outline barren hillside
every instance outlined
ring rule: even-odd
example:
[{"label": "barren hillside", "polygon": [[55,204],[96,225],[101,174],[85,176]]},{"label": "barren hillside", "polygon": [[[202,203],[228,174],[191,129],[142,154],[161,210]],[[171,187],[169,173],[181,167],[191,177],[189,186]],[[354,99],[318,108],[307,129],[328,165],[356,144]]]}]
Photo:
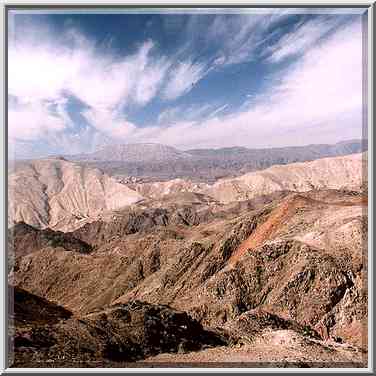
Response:
[{"label": "barren hillside", "polygon": [[303,163],[293,163],[286,165],[276,165],[264,170],[253,172],[230,179],[222,179],[211,185],[203,183],[195,183],[189,180],[177,179],[165,182],[133,184],[132,187],[145,197],[159,199],[165,195],[184,191],[199,192],[209,196],[223,203],[247,200],[261,195],[265,195],[280,191],[288,191],[303,192],[315,189],[343,189],[359,191],[365,183],[365,167],[367,163],[367,153],[330,158],[325,158]]},{"label": "barren hillside", "polygon": [[222,202],[240,201],[260,195],[282,190],[288,190],[292,191],[303,192],[315,189],[343,189],[359,191],[364,183],[364,168],[367,163],[366,154],[352,154],[352,155],[330,158],[319,159],[311,162],[300,163],[296,163],[280,166],[276,165],[264,170],[246,174],[234,179],[222,180],[202,191],[207,194]]},{"label": "barren hillside", "polygon": [[106,210],[112,210],[132,204],[141,200],[141,195],[96,169],[86,168],[62,159],[44,159],[33,161],[12,173],[9,177],[9,210],[8,215],[10,224],[22,221],[40,229],[48,227],[53,229],[66,230],[74,228],[89,218],[94,218],[100,213]]},{"label": "barren hillside", "polygon": [[[9,229],[9,283],[15,287],[15,364],[26,366],[48,366],[49,359],[62,366],[146,367],[150,364],[209,365],[217,361],[229,366],[365,367],[367,360],[367,223],[367,180],[364,174],[368,155],[356,154],[274,167],[233,178],[220,180],[212,185],[176,179],[167,182],[141,183],[132,180],[124,185],[100,172],[59,159],[35,161],[11,175],[11,218],[15,225]],[[56,320],[48,320],[56,313]]]},{"label": "barren hillside", "polygon": [[96,169],[85,167],[60,159],[37,160],[29,163],[10,175],[9,180],[9,223],[24,222],[38,228],[48,227],[57,230],[70,231],[96,219],[108,212],[139,202],[145,198],[159,200],[168,195],[184,193],[196,193],[203,194],[221,203],[228,203],[245,200],[278,192],[288,191],[303,192],[313,189],[342,189],[358,191],[366,184],[363,167],[367,163],[366,154],[354,154],[349,156],[320,159],[312,162],[296,163],[280,166],[274,166],[264,170],[251,173],[232,179],[222,179],[212,185],[204,183],[195,183],[189,180],[177,179],[165,182],[145,183],[120,183]]}]

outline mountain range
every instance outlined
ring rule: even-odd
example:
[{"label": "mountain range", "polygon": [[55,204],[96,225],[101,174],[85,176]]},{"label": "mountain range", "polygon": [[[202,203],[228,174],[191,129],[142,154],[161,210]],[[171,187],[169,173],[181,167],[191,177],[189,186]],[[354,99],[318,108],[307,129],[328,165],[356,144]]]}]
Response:
[{"label": "mountain range", "polygon": [[160,199],[167,195],[186,192],[203,194],[220,203],[227,203],[245,200],[281,191],[304,192],[314,189],[342,189],[359,191],[366,182],[363,178],[364,168],[366,164],[366,152],[341,157],[325,158],[310,162],[288,164],[280,166],[276,165],[264,170],[253,172],[233,178],[221,179],[213,184],[199,183],[190,180],[176,179],[164,182],[123,184],[99,170],[73,163],[60,158],[36,160],[26,164],[16,172],[9,175],[9,224],[22,221],[38,228],[49,227],[53,229],[67,231],[74,229],[110,211],[119,209],[147,199]]},{"label": "mountain range", "polygon": [[108,146],[90,154],[63,156],[68,160],[89,166],[99,168],[110,175],[132,176],[145,178],[150,181],[170,180],[176,178],[181,178],[210,183],[220,178],[239,175],[266,168],[276,164],[284,164],[309,161],[326,157],[331,157],[363,152],[367,150],[367,141],[350,140],[331,145],[324,144],[293,147],[258,149],[250,149],[242,147],[235,147],[215,149],[197,149],[182,151],[169,146],[157,144],[136,144],[114,145]]}]

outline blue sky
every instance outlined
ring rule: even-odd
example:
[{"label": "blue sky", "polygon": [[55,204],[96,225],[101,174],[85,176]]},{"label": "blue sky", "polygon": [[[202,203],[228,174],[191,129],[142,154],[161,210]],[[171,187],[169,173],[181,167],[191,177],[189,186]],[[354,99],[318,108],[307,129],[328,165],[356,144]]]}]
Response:
[{"label": "blue sky", "polygon": [[253,148],[328,143],[362,137],[362,17],[360,11],[297,11],[285,9],[261,10],[246,13],[230,14],[223,12],[200,14],[153,13],[113,14],[29,14],[25,11],[12,13],[9,20],[9,149],[19,157],[39,156],[54,154],[88,152],[110,143],[159,142],[183,149],[208,147],[244,146]]}]

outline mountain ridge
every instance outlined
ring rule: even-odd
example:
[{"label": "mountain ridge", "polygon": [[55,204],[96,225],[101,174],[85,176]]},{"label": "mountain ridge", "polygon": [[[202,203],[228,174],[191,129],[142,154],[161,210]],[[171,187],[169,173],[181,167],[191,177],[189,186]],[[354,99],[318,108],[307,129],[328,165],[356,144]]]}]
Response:
[{"label": "mountain ridge", "polygon": [[165,182],[143,183],[121,183],[98,170],[60,159],[45,159],[35,161],[9,176],[9,189],[10,199],[9,222],[13,223],[22,221],[38,228],[49,227],[56,230],[70,231],[98,218],[106,213],[149,199],[160,200],[169,195],[188,193],[202,194],[221,204],[248,200],[260,196],[284,191],[303,192],[313,189],[340,189],[362,191],[367,182],[364,176],[364,163],[367,163],[367,152],[338,157],[317,159],[311,162],[302,162],[285,165],[276,165],[264,170],[249,173],[233,178],[221,179],[212,184],[202,183],[181,179],[175,179]]},{"label": "mountain ridge", "polygon": [[198,183],[189,180],[175,179],[164,182],[130,184],[130,186],[144,196],[155,199],[160,199],[164,196],[174,193],[190,191],[204,194],[222,203],[247,200],[255,197],[280,191],[291,191],[302,192],[317,188],[345,189],[359,191],[367,181],[363,175],[363,165],[367,159],[367,153],[360,153],[346,156],[323,158],[308,162],[301,162],[284,165],[275,165],[265,169],[249,173],[232,178],[222,178],[212,184]]},{"label": "mountain ridge", "polygon": [[65,156],[66,159],[91,167],[98,167],[111,176],[132,176],[155,180],[169,180],[177,178],[190,179],[202,182],[212,183],[220,178],[241,175],[245,173],[267,168],[276,164],[285,164],[310,161],[320,158],[332,157],[363,152],[367,150],[367,142],[363,140],[351,140],[333,144],[327,144],[265,149],[252,149],[241,147],[237,147],[213,149],[193,149],[182,151],[170,146],[158,144],[135,144],[115,145],[90,154],[86,154]]},{"label": "mountain ridge", "polygon": [[103,147],[92,153],[88,153],[70,156],[75,160],[88,159],[111,161],[130,161],[134,162],[153,161],[159,161],[181,159],[192,157],[190,155],[171,146],[157,143],[136,143],[134,144],[117,144]]}]

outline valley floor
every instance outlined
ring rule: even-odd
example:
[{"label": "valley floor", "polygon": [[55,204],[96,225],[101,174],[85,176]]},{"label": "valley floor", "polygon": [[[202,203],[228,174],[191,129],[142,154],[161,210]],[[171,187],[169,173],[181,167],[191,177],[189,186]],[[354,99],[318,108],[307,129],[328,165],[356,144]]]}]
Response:
[{"label": "valley floor", "polygon": [[202,367],[245,367],[253,368],[266,367],[270,368],[279,367],[322,368],[322,367],[339,368],[366,367],[367,363],[367,354],[359,349],[352,346],[337,343],[330,341],[322,341],[306,338],[293,331],[285,330],[280,330],[276,331],[267,331],[253,343],[231,347],[218,347],[205,350],[198,352],[193,352],[186,354],[162,354],[149,358],[143,362],[145,366],[151,365],[155,366],[172,365]]}]

